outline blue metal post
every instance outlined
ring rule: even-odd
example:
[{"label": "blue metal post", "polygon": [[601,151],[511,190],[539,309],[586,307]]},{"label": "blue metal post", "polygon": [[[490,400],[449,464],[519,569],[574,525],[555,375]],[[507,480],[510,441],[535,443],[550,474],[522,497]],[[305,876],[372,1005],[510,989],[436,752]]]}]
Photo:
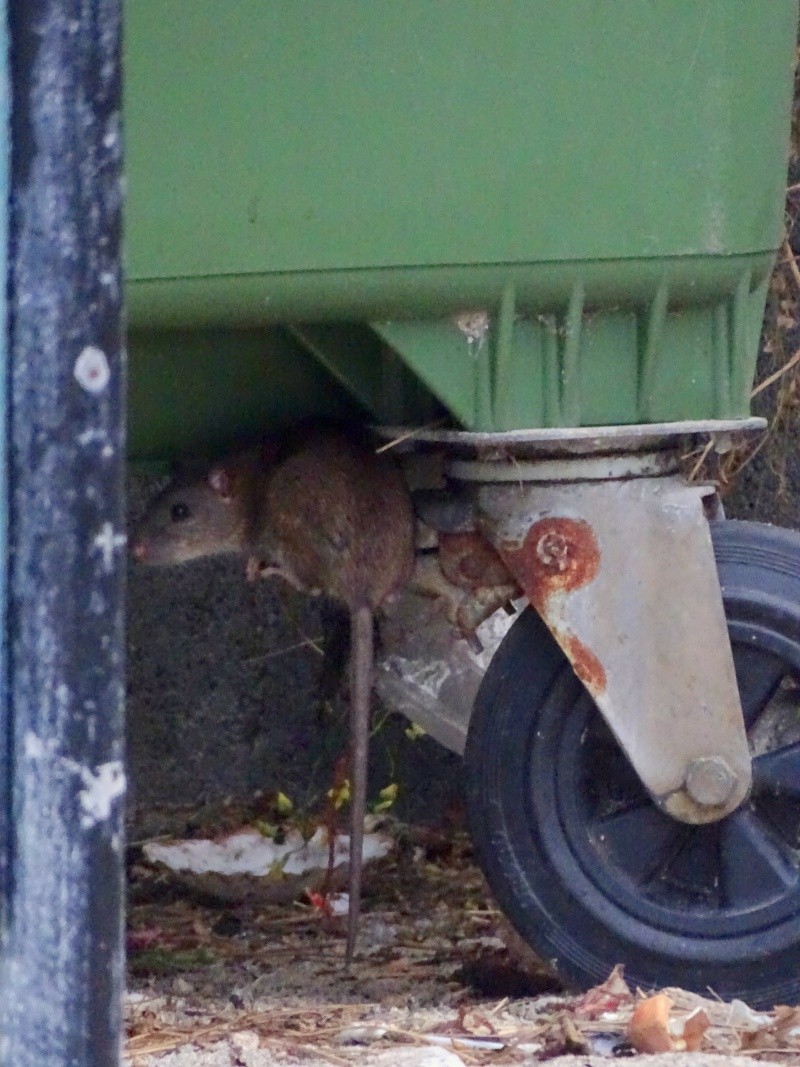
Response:
[{"label": "blue metal post", "polygon": [[121,213],[120,0],[25,0],[9,10],[12,66],[10,318],[6,410],[8,414],[8,479],[0,489],[0,502],[9,502],[9,563],[5,603],[7,650],[4,732],[6,894],[0,963],[0,996],[3,1063],[10,1067],[111,1067],[119,1062],[122,981],[123,738],[124,412],[125,383],[119,243]]},{"label": "blue metal post", "polygon": [[[7,445],[8,372],[9,356],[7,284],[0,284],[0,946],[7,935],[8,908],[10,901],[10,843],[11,751],[11,726],[9,714],[7,679],[7,635],[5,621],[7,617],[7,569],[4,561],[9,559],[8,518],[10,488],[8,474]],[[8,209],[10,193],[10,86],[8,8],[7,0],[0,0],[0,282],[7,282],[9,240]]]}]

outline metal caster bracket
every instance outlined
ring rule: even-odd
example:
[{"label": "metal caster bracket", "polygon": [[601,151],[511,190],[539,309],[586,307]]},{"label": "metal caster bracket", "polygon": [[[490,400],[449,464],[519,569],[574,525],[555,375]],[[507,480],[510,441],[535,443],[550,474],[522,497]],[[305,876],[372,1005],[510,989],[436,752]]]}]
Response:
[{"label": "metal caster bracket", "polygon": [[610,466],[575,458],[491,463],[462,461],[451,464],[450,477],[461,482],[474,503],[476,519],[555,636],[655,801],[671,816],[690,823],[712,822],[732,812],[747,795],[751,781],[750,757],[704,501],[714,489],[687,484],[679,475],[659,472],[678,466],[675,450],[617,457]]}]

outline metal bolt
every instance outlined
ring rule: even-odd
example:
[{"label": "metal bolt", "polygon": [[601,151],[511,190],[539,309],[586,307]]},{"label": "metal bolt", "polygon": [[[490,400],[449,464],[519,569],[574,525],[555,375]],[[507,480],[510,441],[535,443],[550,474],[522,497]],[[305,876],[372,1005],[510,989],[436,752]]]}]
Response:
[{"label": "metal bolt", "polygon": [[690,797],[698,804],[705,807],[711,807],[724,804],[730,797],[736,785],[736,777],[723,757],[716,756],[695,759],[689,766],[685,780],[685,788]]},{"label": "metal bolt", "polygon": [[563,573],[569,566],[569,558],[570,544],[563,534],[556,532],[547,532],[537,542],[535,550],[537,557],[546,569],[555,573]]}]

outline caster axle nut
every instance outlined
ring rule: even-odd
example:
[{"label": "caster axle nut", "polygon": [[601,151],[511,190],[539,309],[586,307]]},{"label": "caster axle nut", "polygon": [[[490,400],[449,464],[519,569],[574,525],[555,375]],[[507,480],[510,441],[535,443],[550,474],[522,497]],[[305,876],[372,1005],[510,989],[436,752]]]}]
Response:
[{"label": "caster axle nut", "polygon": [[696,758],[689,766],[684,783],[686,791],[697,804],[706,807],[714,807],[724,804],[730,797],[736,785],[736,778],[725,759],[718,756]]}]

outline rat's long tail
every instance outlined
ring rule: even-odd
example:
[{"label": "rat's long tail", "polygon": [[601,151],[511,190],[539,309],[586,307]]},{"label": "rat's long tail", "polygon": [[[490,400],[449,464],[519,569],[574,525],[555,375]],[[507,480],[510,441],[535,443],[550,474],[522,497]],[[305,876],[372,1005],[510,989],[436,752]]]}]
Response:
[{"label": "rat's long tail", "polygon": [[358,607],[351,611],[351,674],[350,699],[351,791],[350,809],[351,813],[349,883],[349,904],[346,958],[348,963],[352,960],[357,936],[360,908],[363,856],[363,837],[366,802],[371,695],[374,651],[374,619],[371,607]]}]

